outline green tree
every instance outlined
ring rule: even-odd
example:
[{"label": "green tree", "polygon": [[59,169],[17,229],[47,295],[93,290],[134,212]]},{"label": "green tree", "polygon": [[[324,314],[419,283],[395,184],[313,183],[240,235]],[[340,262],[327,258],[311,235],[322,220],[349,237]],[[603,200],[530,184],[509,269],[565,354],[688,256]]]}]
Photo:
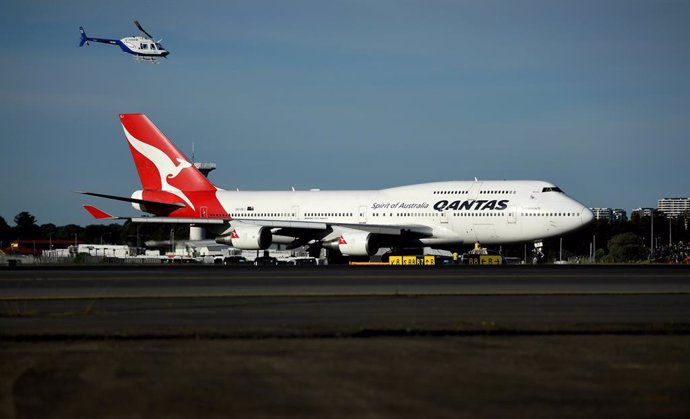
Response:
[{"label": "green tree", "polygon": [[40,229],[36,223],[36,219],[33,215],[28,212],[24,211],[16,215],[14,219],[16,226],[14,229],[15,235],[20,239],[36,239],[40,238]]},{"label": "green tree", "polygon": [[646,259],[648,255],[647,249],[642,245],[640,237],[631,232],[614,235],[608,242],[608,250],[609,248],[608,259],[612,262],[632,262]]},{"label": "green tree", "polygon": [[0,248],[7,247],[12,239],[12,230],[3,217],[0,217]]},{"label": "green tree", "polygon": [[74,224],[69,224],[64,226],[58,227],[56,234],[54,237],[58,239],[65,240],[75,240],[75,236],[81,241],[81,236],[84,230],[84,228],[78,225]]},{"label": "green tree", "polygon": [[115,224],[103,225],[93,224],[85,227],[83,234],[83,239],[85,242],[92,243],[117,244],[121,244],[121,236],[122,226]]},{"label": "green tree", "polygon": [[57,227],[56,225],[52,223],[47,223],[49,224],[43,224],[39,226],[40,234],[42,239],[48,239],[51,235],[55,235],[57,231]]}]

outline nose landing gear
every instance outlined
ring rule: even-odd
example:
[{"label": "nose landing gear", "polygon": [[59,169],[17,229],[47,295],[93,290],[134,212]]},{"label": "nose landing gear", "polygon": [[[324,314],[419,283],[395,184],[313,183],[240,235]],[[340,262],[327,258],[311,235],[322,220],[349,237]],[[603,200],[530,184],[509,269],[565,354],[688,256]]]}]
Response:
[{"label": "nose landing gear", "polygon": [[533,265],[537,265],[542,263],[544,259],[544,255],[542,251],[543,249],[543,242],[540,240],[534,242],[534,248],[532,251],[532,263]]}]

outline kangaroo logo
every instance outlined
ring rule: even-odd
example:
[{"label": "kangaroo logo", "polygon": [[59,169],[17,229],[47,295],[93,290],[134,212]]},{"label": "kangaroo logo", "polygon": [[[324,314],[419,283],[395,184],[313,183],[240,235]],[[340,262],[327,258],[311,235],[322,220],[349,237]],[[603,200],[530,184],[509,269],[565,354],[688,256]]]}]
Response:
[{"label": "kangaroo logo", "polygon": [[181,190],[169,184],[167,179],[173,179],[183,170],[192,166],[192,164],[185,160],[180,158],[175,158],[179,164],[175,164],[171,158],[162,151],[155,147],[139,140],[133,136],[125,129],[124,130],[126,137],[131,146],[155,165],[159,173],[161,184],[161,190],[172,193],[180,198],[190,206],[192,210],[195,210],[194,205]]}]

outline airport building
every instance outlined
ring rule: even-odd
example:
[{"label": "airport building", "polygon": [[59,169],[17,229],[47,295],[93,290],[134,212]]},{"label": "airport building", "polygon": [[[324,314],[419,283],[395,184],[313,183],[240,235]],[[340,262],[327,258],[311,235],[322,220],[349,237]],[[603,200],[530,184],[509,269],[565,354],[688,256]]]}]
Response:
[{"label": "airport building", "polygon": [[77,242],[73,240],[64,240],[50,239],[46,240],[42,239],[18,239],[10,242],[10,245],[2,250],[6,255],[38,255],[47,250],[62,249],[66,249]]},{"label": "airport building", "polygon": [[690,212],[690,197],[678,197],[676,198],[662,198],[658,200],[658,210],[662,212],[670,218],[676,218],[680,216],[687,216]]}]

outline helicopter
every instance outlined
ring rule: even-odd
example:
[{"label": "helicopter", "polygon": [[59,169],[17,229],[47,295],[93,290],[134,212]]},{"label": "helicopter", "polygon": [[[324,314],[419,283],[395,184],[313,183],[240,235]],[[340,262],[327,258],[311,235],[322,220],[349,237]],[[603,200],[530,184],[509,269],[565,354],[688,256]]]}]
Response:
[{"label": "helicopter", "polygon": [[135,61],[146,61],[156,63],[159,58],[167,58],[169,52],[160,44],[161,40],[155,41],[151,35],[142,27],[138,20],[134,20],[134,23],[137,27],[145,36],[136,36],[126,37],[118,40],[114,39],[92,38],[87,36],[82,26],[80,28],[81,38],[79,48],[85,44],[90,45],[89,42],[95,42],[113,45],[117,45],[125,52],[134,55]]}]

